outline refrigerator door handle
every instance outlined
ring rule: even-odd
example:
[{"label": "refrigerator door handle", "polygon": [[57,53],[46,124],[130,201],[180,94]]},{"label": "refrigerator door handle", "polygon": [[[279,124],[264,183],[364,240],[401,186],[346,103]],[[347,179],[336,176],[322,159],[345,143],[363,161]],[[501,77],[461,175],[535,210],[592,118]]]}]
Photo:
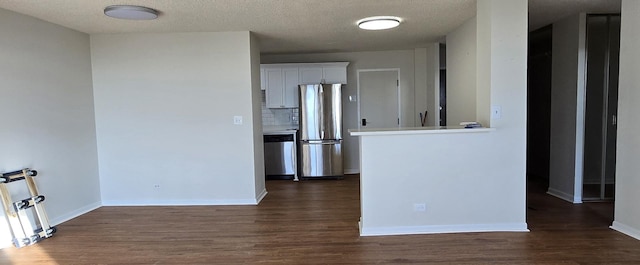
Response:
[{"label": "refrigerator door handle", "polygon": [[324,110],[324,104],[325,106],[324,97],[324,87],[320,84],[319,89],[318,97],[320,104],[319,108],[320,108],[319,116],[320,124],[320,139],[325,139],[325,131]]}]

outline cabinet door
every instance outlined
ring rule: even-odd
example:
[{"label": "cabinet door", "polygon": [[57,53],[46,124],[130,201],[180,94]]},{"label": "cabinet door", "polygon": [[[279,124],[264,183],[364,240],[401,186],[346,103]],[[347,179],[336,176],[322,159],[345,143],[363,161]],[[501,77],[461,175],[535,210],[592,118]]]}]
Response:
[{"label": "cabinet door", "polygon": [[323,71],[322,67],[302,67],[304,68],[299,68],[300,80],[300,84],[318,84],[322,82],[323,76]]},{"label": "cabinet door", "polygon": [[284,104],[283,104],[285,108],[294,108],[298,107],[298,87],[300,83],[299,80],[299,73],[298,68],[283,68],[282,70],[284,82],[284,87],[283,91],[284,95]]},{"label": "cabinet door", "polygon": [[266,84],[266,104],[267,108],[284,108],[284,98],[283,91],[284,83],[282,69],[280,68],[265,68]]},{"label": "cabinet door", "polygon": [[346,84],[347,82],[347,74],[346,67],[342,67],[326,66],[324,67],[323,68],[323,75],[324,83],[327,84],[333,84],[337,83],[342,84]]}]

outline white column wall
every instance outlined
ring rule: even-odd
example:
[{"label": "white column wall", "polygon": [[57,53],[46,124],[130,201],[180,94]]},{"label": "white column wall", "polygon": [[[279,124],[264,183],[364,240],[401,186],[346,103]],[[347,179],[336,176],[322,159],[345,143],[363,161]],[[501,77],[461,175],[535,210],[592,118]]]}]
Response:
[{"label": "white column wall", "polygon": [[638,48],[640,44],[640,37],[637,33],[640,26],[640,1],[630,0],[622,0],[622,16],[620,59],[618,121],[616,180],[615,215],[612,228],[640,240],[640,191],[640,165],[638,161],[640,154],[640,115],[640,107],[637,103],[640,98],[640,76],[637,71],[640,67],[640,52]]},{"label": "white column wall", "polygon": [[553,34],[552,47],[553,51],[552,64],[551,115],[550,134],[550,157],[549,188],[548,193],[555,196],[573,203],[580,203],[582,199],[582,167],[584,132],[584,114],[585,92],[584,78],[585,38],[585,14],[576,14],[553,24]]},{"label": "white column wall", "polygon": [[262,111],[260,73],[260,50],[259,43],[255,35],[251,34],[250,40],[251,68],[251,90],[253,134],[253,147],[255,179],[255,191],[257,200],[260,201],[266,194],[265,174],[264,155],[264,146],[262,124]]},{"label": "white column wall", "polygon": [[476,47],[477,43],[476,38],[476,33],[477,29],[476,22],[476,17],[474,17],[447,35],[446,38],[447,47],[446,52],[446,64],[447,70],[446,74],[447,82],[446,86],[447,96],[447,125],[452,126],[464,121],[476,121],[476,103],[477,99],[476,94],[477,68]]},{"label": "white column wall", "polygon": [[[433,43],[424,48],[416,48],[414,58],[415,64],[414,68],[415,74],[415,95],[414,99],[415,103],[415,113],[422,113],[427,112],[427,117],[425,121],[425,126],[435,126],[439,125],[439,76],[440,66],[439,43]],[[420,126],[421,124],[419,115],[416,114],[416,121],[415,126]]]},{"label": "white column wall", "polygon": [[[426,58],[431,55],[427,53],[432,51],[425,48],[415,48],[414,51],[414,82],[415,86],[414,97],[414,113],[424,113],[425,110],[427,110],[429,97],[428,80],[427,71],[429,62]],[[416,114],[414,118],[415,120],[414,124],[418,127],[421,126],[420,114]]]},{"label": "white column wall", "polygon": [[433,43],[427,47],[427,67],[426,71],[427,83],[427,104],[426,108],[428,111],[428,116],[426,126],[439,126],[440,112],[440,43]]}]

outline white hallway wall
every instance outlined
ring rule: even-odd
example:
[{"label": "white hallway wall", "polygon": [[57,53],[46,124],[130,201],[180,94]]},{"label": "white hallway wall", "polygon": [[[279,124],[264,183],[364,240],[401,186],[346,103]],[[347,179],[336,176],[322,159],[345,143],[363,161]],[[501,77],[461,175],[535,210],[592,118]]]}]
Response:
[{"label": "white hallway wall", "polygon": [[637,72],[640,67],[640,52],[638,48],[640,44],[640,37],[637,33],[640,26],[640,1],[630,0],[622,0],[622,16],[619,86],[619,100],[618,123],[617,149],[615,215],[612,228],[634,237],[640,240],[640,191],[640,181],[638,157],[640,157],[640,119],[638,115],[640,107],[637,103],[640,98],[640,77]]},{"label": "white hallway wall", "polygon": [[[327,53],[272,55],[261,55],[261,63],[304,63],[345,61],[349,62],[346,87],[343,91],[343,112],[344,157],[344,166],[347,173],[359,173],[359,145],[357,137],[350,137],[347,130],[357,128],[359,124],[358,115],[358,102],[350,102],[347,97],[357,95],[357,70],[362,69],[400,68],[400,80],[402,108],[402,119],[401,126],[410,127],[419,126],[418,112],[429,108],[431,113],[431,109],[435,109],[430,102],[435,102],[434,95],[436,81],[433,76],[429,76],[429,72],[415,72],[416,67],[422,71],[434,71],[434,77],[436,70],[427,59],[437,57],[431,54],[439,51],[431,45],[427,48],[421,48],[412,50],[377,51],[361,52]],[[427,78],[419,78],[415,81],[415,75],[427,76]],[[420,96],[420,100],[415,98]]]},{"label": "white hallway wall", "polygon": [[[0,48],[0,121],[0,172],[14,171],[28,166],[39,171],[36,182],[41,193],[46,196],[45,207],[52,223],[57,224],[100,206],[100,197],[92,85],[89,35],[6,10],[0,8]],[[14,200],[28,197],[24,181],[9,184]],[[0,245],[8,245],[12,241],[4,218],[0,218]]]},{"label": "white hallway wall", "polygon": [[[259,121],[254,121],[261,109],[254,92],[259,93],[259,87],[254,80],[256,67],[252,67],[250,32],[218,33],[117,34],[91,35],[91,42],[98,150],[103,205],[182,205],[205,204],[255,204],[264,194],[264,182],[262,164],[259,153],[261,144],[254,137]],[[233,125],[233,119],[236,115],[244,117],[244,125]]]},{"label": "white hallway wall", "polygon": [[550,154],[549,193],[570,202],[578,203],[582,202],[582,155],[583,141],[585,89],[584,82],[584,43],[585,37],[584,32],[585,14],[576,14],[553,24],[553,37],[552,78],[551,103]]}]

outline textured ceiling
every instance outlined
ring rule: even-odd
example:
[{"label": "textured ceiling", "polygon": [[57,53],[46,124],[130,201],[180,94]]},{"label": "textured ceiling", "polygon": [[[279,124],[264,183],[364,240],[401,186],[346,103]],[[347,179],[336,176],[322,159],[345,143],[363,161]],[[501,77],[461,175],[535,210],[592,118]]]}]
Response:
[{"label": "textured ceiling", "polygon": [[[420,47],[429,42],[442,40],[445,34],[475,15],[475,0],[45,0],[0,0],[0,7],[90,34],[104,33],[151,32],[191,32],[252,31],[258,35],[263,53],[330,52],[400,49]],[[620,0],[530,0],[530,24],[536,28],[550,23],[558,19],[581,11],[602,12],[614,12],[619,9]],[[151,7],[162,12],[156,21],[127,21],[110,18],[103,15],[104,7],[116,4],[130,4]],[[364,17],[386,15],[402,17],[403,22],[399,28],[382,31],[363,31],[356,28],[356,21]]]}]

